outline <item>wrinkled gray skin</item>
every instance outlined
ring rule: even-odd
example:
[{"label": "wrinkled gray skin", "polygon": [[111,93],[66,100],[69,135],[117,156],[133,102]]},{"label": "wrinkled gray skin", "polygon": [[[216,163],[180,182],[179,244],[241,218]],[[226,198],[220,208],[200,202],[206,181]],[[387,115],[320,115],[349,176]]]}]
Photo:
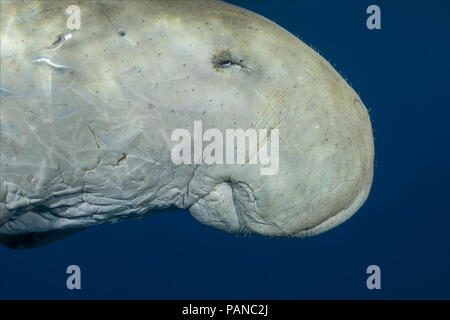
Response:
[{"label": "wrinkled gray skin", "polygon": [[[372,181],[374,148],[370,118],[359,97],[340,75],[320,55],[281,27],[258,15],[226,3],[212,0],[82,1],[69,0],[32,2],[1,1],[1,146],[0,241],[15,248],[40,245],[93,225],[143,217],[159,209],[174,207],[186,209],[200,222],[233,233],[253,233],[267,236],[300,237],[315,235],[333,228],[353,215],[367,198]],[[192,129],[194,120],[202,120],[204,128],[278,128],[280,133],[280,168],[277,175],[263,176],[258,165],[174,165],[170,157],[170,149],[176,144],[169,139],[176,128]],[[60,35],[68,32],[66,8],[74,3],[81,8],[81,29],[64,42]],[[228,67],[217,66],[214,56],[231,52],[232,65]]]}]

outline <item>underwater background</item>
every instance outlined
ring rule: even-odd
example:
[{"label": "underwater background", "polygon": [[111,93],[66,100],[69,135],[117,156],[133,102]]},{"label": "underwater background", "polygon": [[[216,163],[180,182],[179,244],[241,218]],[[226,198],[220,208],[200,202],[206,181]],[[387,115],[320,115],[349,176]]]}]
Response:
[{"label": "underwater background", "polygon": [[[299,37],[315,49],[335,67],[358,93],[370,112],[375,138],[376,163],[374,181],[368,200],[354,216],[338,227],[318,236],[304,239],[272,239],[259,236],[234,236],[203,225],[194,220],[187,211],[171,210],[137,221],[97,226],[47,246],[28,250],[12,250],[0,245],[0,299],[308,299],[450,299],[450,151],[450,102],[450,40],[450,1],[364,1],[230,0],[235,4],[264,15]],[[369,30],[366,26],[366,8],[373,3],[381,7],[381,30]],[[74,264],[81,267],[81,290],[68,290],[66,286],[66,267]],[[381,290],[368,290],[366,286],[366,267],[374,264],[381,268]]]}]

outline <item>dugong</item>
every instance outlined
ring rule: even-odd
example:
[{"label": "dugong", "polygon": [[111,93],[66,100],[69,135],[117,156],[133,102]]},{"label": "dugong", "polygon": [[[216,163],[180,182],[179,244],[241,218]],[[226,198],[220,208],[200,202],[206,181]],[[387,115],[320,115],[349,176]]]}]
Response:
[{"label": "dugong", "polygon": [[[27,248],[45,244],[98,224],[141,218],[164,209],[175,207],[189,210],[193,217],[202,223],[231,233],[300,238],[319,234],[344,222],[360,208],[368,196],[373,177],[374,145],[370,117],[359,96],[325,59],[288,31],[259,15],[227,3],[215,0],[41,1],[8,1],[1,1],[1,78],[0,241],[11,248]],[[244,161],[201,161],[209,145],[210,156],[218,156],[221,151],[208,143],[224,144],[228,131],[233,129],[246,133],[243,144],[249,147]],[[273,156],[272,173],[262,174],[264,163],[258,160],[263,151]],[[192,146],[192,161],[174,162],[174,154],[187,159],[191,154],[179,145]],[[224,148],[224,158],[237,149],[237,144]],[[250,132],[261,133],[255,146]]]}]

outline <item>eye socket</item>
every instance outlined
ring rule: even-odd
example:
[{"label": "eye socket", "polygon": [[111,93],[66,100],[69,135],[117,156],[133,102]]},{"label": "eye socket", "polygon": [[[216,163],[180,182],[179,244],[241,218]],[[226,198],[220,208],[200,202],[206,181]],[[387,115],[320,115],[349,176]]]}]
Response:
[{"label": "eye socket", "polygon": [[234,59],[231,55],[221,56],[223,55],[215,55],[211,61],[213,65],[213,66],[216,70],[232,68],[232,67],[241,69],[247,71],[249,71],[249,67],[245,66],[242,59],[238,60]]},{"label": "eye socket", "polygon": [[211,60],[212,63],[214,68],[218,71],[221,69],[225,69],[233,67],[236,67],[243,70],[248,71],[250,70],[244,65],[244,60],[242,59],[236,59],[236,58],[232,53],[231,49],[219,47],[215,51]]}]

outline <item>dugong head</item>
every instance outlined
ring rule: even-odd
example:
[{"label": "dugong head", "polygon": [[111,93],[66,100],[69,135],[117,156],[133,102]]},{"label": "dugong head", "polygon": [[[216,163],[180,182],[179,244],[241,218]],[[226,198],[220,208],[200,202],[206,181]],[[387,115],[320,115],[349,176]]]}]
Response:
[{"label": "dugong head", "polygon": [[[233,233],[253,233],[267,236],[300,237],[315,235],[333,228],[353,215],[367,198],[372,183],[374,147],[371,125],[367,111],[358,95],[324,58],[286,30],[263,17],[227,3],[213,0],[47,1],[1,1],[1,139],[0,241],[12,247],[31,246],[49,241],[93,225],[143,217],[159,209],[174,207],[188,209],[195,218],[205,224]],[[246,153],[240,158],[239,141],[244,143]],[[233,133],[244,133],[244,137],[234,139]]]}]

